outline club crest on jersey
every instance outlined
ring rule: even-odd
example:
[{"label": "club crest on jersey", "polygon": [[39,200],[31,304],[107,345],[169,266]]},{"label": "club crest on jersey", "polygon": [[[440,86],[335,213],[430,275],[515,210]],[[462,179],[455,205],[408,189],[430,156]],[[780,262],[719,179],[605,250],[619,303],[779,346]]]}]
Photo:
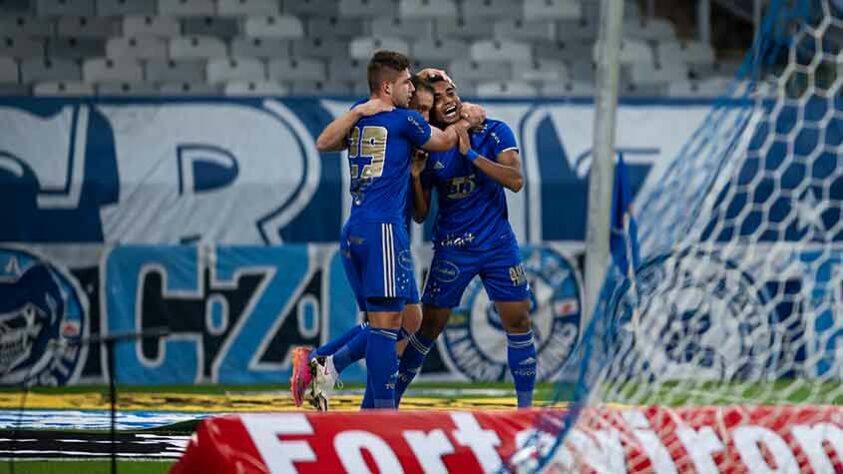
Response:
[{"label": "club crest on jersey", "polygon": [[[574,265],[565,256],[548,247],[525,247],[520,251],[524,264],[509,271],[514,280],[523,280],[532,287],[530,312],[537,353],[537,379],[550,380],[559,375],[560,370],[569,357],[579,337],[581,320],[581,282]],[[477,381],[501,381],[510,376],[507,361],[507,337],[494,303],[490,300],[479,278],[475,278],[467,287],[459,307],[455,308],[441,339],[444,359],[451,369]]]},{"label": "club crest on jersey", "polygon": [[[636,275],[637,292],[631,292],[628,280],[618,286],[608,308],[614,320],[620,322],[626,330],[618,332],[620,339],[615,342],[626,356],[617,359],[614,369],[619,377],[652,374],[657,378],[723,380],[757,377],[770,372],[782,352],[782,335],[773,329],[771,319],[775,313],[768,303],[769,299],[763,287],[759,288],[747,273],[715,255],[690,251],[653,258],[641,265]],[[637,324],[632,323],[634,311],[638,311]]]},{"label": "club crest on jersey", "polygon": [[64,385],[77,378],[88,349],[73,343],[86,336],[88,332],[87,298],[70,274],[25,251],[0,247],[0,354],[0,385]]},{"label": "club crest on jersey", "polygon": [[402,250],[399,254],[397,260],[399,265],[404,269],[410,271],[414,270],[412,255],[410,250]]}]

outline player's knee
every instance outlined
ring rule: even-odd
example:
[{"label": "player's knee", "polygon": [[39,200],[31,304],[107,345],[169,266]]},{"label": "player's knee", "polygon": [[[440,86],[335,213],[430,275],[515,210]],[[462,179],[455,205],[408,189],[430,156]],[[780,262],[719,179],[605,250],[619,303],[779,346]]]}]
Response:
[{"label": "player's knee", "polygon": [[501,316],[501,321],[507,333],[524,333],[531,330],[531,320],[529,314],[529,302],[510,302],[498,305],[498,309]]},{"label": "player's knee", "polygon": [[419,331],[425,338],[432,341],[436,339],[443,331],[450,315],[450,308],[442,308],[425,305],[421,324]]},{"label": "player's knee", "polygon": [[420,305],[416,304],[409,304],[404,307],[402,315],[402,327],[410,334],[412,334],[419,330],[422,322],[422,314]]}]

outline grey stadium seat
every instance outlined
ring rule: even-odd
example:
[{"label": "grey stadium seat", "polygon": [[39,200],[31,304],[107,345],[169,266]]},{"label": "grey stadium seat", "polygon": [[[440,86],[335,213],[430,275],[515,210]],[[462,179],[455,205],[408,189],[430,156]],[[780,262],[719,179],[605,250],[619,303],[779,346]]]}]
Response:
[{"label": "grey stadium seat", "polygon": [[252,58],[217,58],[209,61],[206,68],[206,77],[208,82],[213,84],[222,83],[233,81],[264,81],[266,78],[266,69],[264,63],[260,60]]},{"label": "grey stadium seat", "polygon": [[568,64],[568,68],[571,77],[574,81],[593,82],[596,78],[596,64],[587,60],[580,61],[573,61]]},{"label": "grey stadium seat", "polygon": [[15,37],[6,36],[0,38],[0,56],[4,57],[25,58],[40,58],[44,56],[44,41],[35,38]]},{"label": "grey stadium seat", "polygon": [[85,17],[84,16],[76,17],[66,16],[58,19],[57,28],[57,36],[85,37],[104,38],[120,34],[120,22],[111,18]]},{"label": "grey stadium seat", "polygon": [[25,96],[30,94],[30,86],[23,84],[5,83],[0,83],[0,96]]},{"label": "grey stadium seat", "polygon": [[588,40],[590,43],[597,39],[598,31],[598,23],[582,19],[584,20],[560,20],[556,22],[556,40],[563,41]]},{"label": "grey stadium seat", "polygon": [[206,62],[201,60],[184,60],[180,61],[172,60],[151,60],[146,62],[145,67],[145,80],[151,82],[177,82],[202,83],[205,79]]},{"label": "grey stadium seat", "polygon": [[223,87],[223,93],[228,96],[284,96],[289,94],[289,88],[282,84],[272,81],[234,81],[226,83]]},{"label": "grey stadium seat", "polygon": [[53,59],[39,59],[34,58],[21,61],[21,83],[31,83],[47,81],[59,81],[63,80],[70,81],[78,80],[82,79],[82,72],[77,62],[71,60]]},{"label": "grey stadium seat", "polygon": [[0,17],[0,34],[7,36],[34,37],[50,37],[53,33],[53,21],[45,18],[39,18],[27,16],[7,16],[5,17]]},{"label": "grey stadium seat", "polygon": [[643,22],[637,21],[625,21],[623,27],[623,33],[624,37],[656,41],[673,39],[676,37],[674,27],[670,21],[661,19],[649,19]]},{"label": "grey stadium seat", "polygon": [[470,55],[472,59],[479,61],[510,61],[516,59],[523,60],[528,60],[532,58],[532,52],[530,44],[511,40],[483,40],[475,41],[470,47]]},{"label": "grey stadium seat", "polygon": [[95,85],[96,94],[100,96],[155,96],[159,95],[158,89],[154,84],[139,82],[110,82],[106,83],[99,83]]},{"label": "grey stadium seat", "polygon": [[225,38],[231,38],[236,36],[240,33],[239,28],[238,20],[231,18],[223,18],[207,16],[208,17],[191,17],[183,19],[182,24],[182,32],[185,36],[204,35]]},{"label": "grey stadium seat", "polygon": [[348,57],[349,51],[348,42],[339,39],[317,38],[304,38],[292,41],[292,55],[298,57],[313,57],[327,59],[337,57]]},{"label": "grey stadium seat", "polygon": [[449,61],[455,59],[469,59],[469,46],[468,41],[452,38],[430,40],[426,38],[412,43],[411,48],[411,57],[423,63],[426,61]]},{"label": "grey stadium seat", "polygon": [[366,78],[368,61],[345,57],[338,57],[330,60],[328,64],[328,76],[330,80],[335,81],[351,80],[352,81],[362,81]]},{"label": "grey stadium seat", "polygon": [[95,4],[94,0],[36,0],[36,12],[41,16],[65,16],[69,15],[84,16],[91,16],[95,15]]},{"label": "grey stadium seat", "polygon": [[380,17],[371,21],[371,35],[375,37],[398,37],[410,40],[419,39],[432,38],[433,34],[433,24],[432,20],[416,19],[407,20],[399,18]]},{"label": "grey stadium seat", "polygon": [[340,16],[351,18],[372,18],[384,16],[393,17],[397,15],[396,3],[392,0],[339,0],[339,7]]},{"label": "grey stadium seat", "polygon": [[6,57],[0,57],[0,83],[19,83],[19,67],[17,61],[12,58]]},{"label": "grey stadium seat", "polygon": [[673,82],[682,81],[687,81],[689,76],[689,71],[687,66],[683,64],[657,65],[649,65],[642,63],[631,64],[630,71],[630,80],[637,85],[644,85],[657,84],[666,85]]},{"label": "grey stadium seat", "polygon": [[166,39],[157,37],[147,36],[141,36],[139,37],[119,37],[109,39],[106,45],[106,56],[113,58],[157,59],[166,59],[168,56],[168,44]]},{"label": "grey stadium seat", "polygon": [[212,16],[216,14],[215,4],[214,0],[158,0],[157,8],[158,14],[166,16]]},{"label": "grey stadium seat", "polygon": [[535,81],[542,82],[561,81],[568,80],[570,76],[568,69],[563,61],[543,59],[526,62],[515,61],[513,65],[513,78],[517,81]]},{"label": "grey stadium seat", "polygon": [[96,0],[97,14],[100,16],[116,16],[139,15],[155,15],[157,11],[157,7],[156,0]]},{"label": "grey stadium seat", "polygon": [[536,59],[548,59],[577,61],[586,60],[590,61],[591,57],[589,53],[593,42],[580,40],[570,40],[572,41],[533,42],[533,51]]},{"label": "grey stadium seat", "polygon": [[341,37],[352,37],[364,35],[364,21],[356,19],[340,18],[334,16],[329,17],[316,17],[308,20],[306,25],[307,35],[311,38],[324,38],[328,36]]},{"label": "grey stadium seat", "polygon": [[399,5],[399,15],[403,18],[430,18],[453,17],[457,15],[457,7],[454,0],[400,0]]},{"label": "grey stadium seat", "polygon": [[352,93],[352,88],[351,83],[347,82],[326,81],[295,81],[290,83],[290,95],[313,95],[317,96],[324,95],[348,95]]},{"label": "grey stadium seat", "polygon": [[291,41],[279,38],[244,38],[240,37],[233,40],[231,44],[231,55],[235,57],[269,58],[276,57],[289,57],[291,49]]},{"label": "grey stadium seat", "polygon": [[565,20],[580,19],[583,14],[582,3],[577,0],[525,0],[523,8],[523,18],[528,21],[533,20],[552,20],[556,19]]},{"label": "grey stadium seat", "polygon": [[534,86],[526,82],[518,81],[494,81],[490,82],[481,82],[476,85],[476,94],[485,97],[532,97],[538,95],[538,89]]},{"label": "grey stadium seat", "polygon": [[319,60],[313,59],[295,59],[288,58],[284,59],[275,59],[270,61],[268,65],[268,77],[282,82],[311,80],[316,81],[324,81],[327,77],[325,64]]},{"label": "grey stadium seat", "polygon": [[301,21],[297,17],[288,15],[280,16],[264,16],[250,17],[246,18],[244,26],[244,35],[251,37],[271,37],[296,38],[300,38],[304,37],[304,26]]},{"label": "grey stadium seat", "polygon": [[541,96],[549,97],[558,96],[568,96],[591,97],[594,95],[594,87],[592,82],[581,82],[577,81],[565,82],[555,82],[542,84],[539,92]]},{"label": "grey stadium seat", "polygon": [[491,33],[488,20],[476,17],[455,17],[453,18],[440,18],[435,20],[434,25],[437,38],[457,38],[472,39],[488,37]]},{"label": "grey stadium seat", "polygon": [[222,57],[227,56],[227,49],[225,43],[221,40],[217,38],[205,36],[195,36],[191,37],[170,38],[169,50],[170,58],[175,59],[208,58]]},{"label": "grey stadium seat", "polygon": [[447,70],[450,75],[458,85],[463,81],[468,81],[473,82],[495,80],[503,81],[510,80],[512,76],[512,67],[511,63],[505,62],[482,62],[466,60],[456,60],[449,63]]},{"label": "grey stadium seat", "polygon": [[280,13],[278,0],[218,0],[217,9],[218,14],[222,16],[242,16],[265,15],[276,15]]},{"label": "grey stadium seat", "polygon": [[349,55],[354,58],[363,59],[369,59],[375,51],[383,49],[400,52],[405,54],[409,54],[409,46],[407,42],[399,38],[390,38],[384,37],[380,38],[370,37],[359,37],[352,39],[349,48]]},{"label": "grey stadium seat", "polygon": [[294,0],[285,2],[283,10],[284,14],[292,14],[301,17],[322,17],[337,16],[339,11],[339,0]]},{"label": "grey stadium seat", "polygon": [[480,18],[518,18],[522,16],[523,12],[523,7],[521,2],[506,0],[464,0],[462,7],[462,15]]},{"label": "grey stadium seat", "polygon": [[81,96],[94,95],[94,85],[80,81],[48,81],[34,84],[32,89],[35,96]]},{"label": "grey stadium seat", "polygon": [[544,20],[536,20],[526,21],[516,18],[514,19],[503,19],[495,20],[493,24],[493,33],[495,38],[502,39],[508,39],[528,41],[543,40],[553,40],[555,37],[555,26],[553,22]]},{"label": "grey stadium seat", "polygon": [[98,38],[85,38],[62,37],[48,40],[47,45],[47,56],[52,58],[81,59],[88,57],[104,56],[106,53],[106,43],[104,39]]},{"label": "grey stadium seat", "polygon": [[181,28],[179,23],[175,18],[154,16],[128,16],[123,19],[123,35],[128,36],[146,36],[177,37],[181,35]]},{"label": "grey stadium seat", "polygon": [[[653,49],[646,42],[639,40],[624,38],[621,44],[620,61],[621,65],[627,65],[637,63],[654,64],[655,62]],[[593,58],[596,62],[598,52],[600,46],[598,42],[595,42],[592,50]]]},{"label": "grey stadium seat", "polygon": [[143,73],[141,65],[138,61],[131,59],[124,59],[90,58],[82,62],[82,67],[83,77],[85,81],[94,83],[109,82],[141,82],[143,79]]},{"label": "grey stadium seat", "polygon": [[5,0],[0,2],[0,14],[5,15],[16,15],[33,13],[33,2],[29,0]]},{"label": "grey stadium seat", "polygon": [[221,88],[210,84],[198,82],[199,83],[183,82],[174,82],[170,83],[164,83],[159,86],[159,93],[162,95],[189,96],[213,96],[217,95],[221,92]]}]

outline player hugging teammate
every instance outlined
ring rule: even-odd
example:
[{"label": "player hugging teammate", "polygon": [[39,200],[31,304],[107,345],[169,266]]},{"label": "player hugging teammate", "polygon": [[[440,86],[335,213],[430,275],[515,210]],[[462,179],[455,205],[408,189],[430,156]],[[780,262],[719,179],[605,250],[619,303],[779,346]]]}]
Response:
[{"label": "player hugging teammate", "polygon": [[[319,409],[325,409],[339,372],[365,354],[368,376],[362,408],[396,408],[407,386],[418,373],[431,346],[442,331],[470,281],[479,275],[501,318],[507,336],[509,368],[515,383],[518,407],[530,407],[536,374],[536,355],[529,315],[529,288],[515,235],[509,223],[504,187],[518,193],[524,183],[514,133],[505,123],[487,118],[481,108],[462,103],[452,81],[441,71],[423,70],[413,86],[406,56],[381,50],[374,55],[367,70],[372,99],[356,106],[326,127],[316,144],[320,151],[348,148],[351,181],[352,209],[341,238],[341,250],[348,280],[368,321],[316,350],[296,349],[291,389],[298,406],[307,397]],[[435,253],[424,291],[421,327],[413,333],[418,324],[418,300],[409,245],[408,215],[422,223],[429,212],[432,191],[436,191],[439,205],[433,233]],[[429,108],[429,92],[434,98],[429,125],[424,115],[404,108],[411,103],[423,112]],[[409,334],[408,340],[399,363],[395,345],[400,336]],[[418,149],[431,151],[427,159]]]}]

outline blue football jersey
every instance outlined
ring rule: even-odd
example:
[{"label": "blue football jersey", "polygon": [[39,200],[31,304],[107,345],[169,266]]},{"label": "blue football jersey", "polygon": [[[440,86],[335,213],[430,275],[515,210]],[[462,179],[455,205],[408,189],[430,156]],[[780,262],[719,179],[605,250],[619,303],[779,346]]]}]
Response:
[{"label": "blue football jersey", "polygon": [[[433,230],[434,248],[465,248],[481,250],[495,247],[503,243],[515,243],[515,237],[508,220],[508,212],[504,188],[477,168],[467,159],[460,155],[458,147],[449,151],[430,153],[423,176],[423,184],[427,187],[436,187],[438,210]],[[469,131],[473,150],[494,162],[503,151],[517,149],[515,137],[509,126],[500,121],[487,119],[482,129]]]},{"label": "blue football jersey", "polygon": [[431,137],[431,128],[417,111],[406,109],[395,109],[389,112],[384,112],[359,120],[347,138],[349,167],[351,178],[350,190],[352,197],[352,206],[348,222],[371,222],[404,224],[409,191],[411,150],[423,146]]}]

